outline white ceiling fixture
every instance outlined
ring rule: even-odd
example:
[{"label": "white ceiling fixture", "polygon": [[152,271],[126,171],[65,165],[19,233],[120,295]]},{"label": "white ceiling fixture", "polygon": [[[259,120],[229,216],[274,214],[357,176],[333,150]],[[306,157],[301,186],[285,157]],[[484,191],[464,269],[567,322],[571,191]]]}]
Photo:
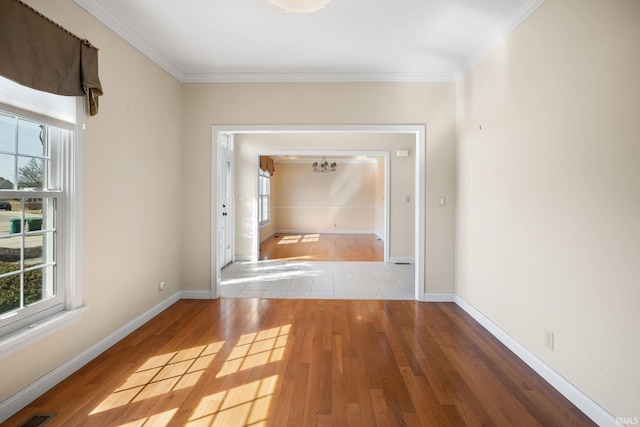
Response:
[{"label": "white ceiling fixture", "polygon": [[277,7],[287,12],[294,13],[309,13],[316,12],[324,8],[329,2],[329,0],[267,0],[272,4]]},{"label": "white ceiling fixture", "polygon": [[311,82],[454,81],[494,48],[504,37],[528,17],[545,0],[334,0],[318,13],[286,13],[270,4],[275,3],[293,11],[296,2],[301,2],[302,9],[314,9],[307,2],[325,3],[330,0],[73,0],[81,7],[181,82]]}]

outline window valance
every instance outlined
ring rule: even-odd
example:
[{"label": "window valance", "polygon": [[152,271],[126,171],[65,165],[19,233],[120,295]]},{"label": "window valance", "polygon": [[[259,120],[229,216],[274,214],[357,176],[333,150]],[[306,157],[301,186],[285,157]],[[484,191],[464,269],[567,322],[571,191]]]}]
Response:
[{"label": "window valance", "polygon": [[270,176],[273,176],[275,172],[275,164],[274,160],[270,157],[266,156],[260,156],[259,161],[260,159],[260,169],[264,171],[269,173]]},{"label": "window valance", "polygon": [[98,50],[87,41],[74,35],[21,1],[17,0],[0,0],[0,75],[30,88],[66,96],[87,96],[90,116],[98,114],[98,97],[103,94],[98,74]]}]

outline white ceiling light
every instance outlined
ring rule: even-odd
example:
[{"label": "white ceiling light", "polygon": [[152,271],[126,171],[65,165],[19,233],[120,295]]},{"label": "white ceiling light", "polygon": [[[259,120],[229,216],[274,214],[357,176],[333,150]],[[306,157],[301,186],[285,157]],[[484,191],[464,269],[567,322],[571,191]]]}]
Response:
[{"label": "white ceiling light", "polygon": [[310,13],[315,12],[320,10],[326,6],[330,0],[268,0],[271,4],[279,8],[291,13]]}]

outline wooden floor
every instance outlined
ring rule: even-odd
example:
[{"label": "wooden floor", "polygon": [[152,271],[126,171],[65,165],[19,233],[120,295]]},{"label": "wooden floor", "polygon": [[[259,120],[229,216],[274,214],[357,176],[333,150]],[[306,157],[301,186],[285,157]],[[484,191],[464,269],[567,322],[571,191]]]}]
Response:
[{"label": "wooden floor", "polygon": [[298,260],[321,261],[361,261],[384,262],[384,243],[374,235],[356,234],[289,234],[284,233],[275,235],[261,244],[260,249],[260,260]]},{"label": "wooden floor", "polygon": [[454,304],[407,301],[224,299],[179,301],[5,423],[15,427],[37,412],[58,413],[46,427],[61,426],[347,426],[589,426],[594,424]]}]

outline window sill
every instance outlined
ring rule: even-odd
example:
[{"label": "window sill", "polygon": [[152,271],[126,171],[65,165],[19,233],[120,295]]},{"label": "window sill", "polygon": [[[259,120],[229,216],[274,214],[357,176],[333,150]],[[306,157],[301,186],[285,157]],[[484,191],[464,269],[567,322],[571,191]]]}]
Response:
[{"label": "window sill", "polygon": [[15,352],[63,329],[80,319],[81,315],[88,310],[88,307],[81,307],[77,309],[64,311],[36,324],[18,331],[0,339],[0,360]]}]

